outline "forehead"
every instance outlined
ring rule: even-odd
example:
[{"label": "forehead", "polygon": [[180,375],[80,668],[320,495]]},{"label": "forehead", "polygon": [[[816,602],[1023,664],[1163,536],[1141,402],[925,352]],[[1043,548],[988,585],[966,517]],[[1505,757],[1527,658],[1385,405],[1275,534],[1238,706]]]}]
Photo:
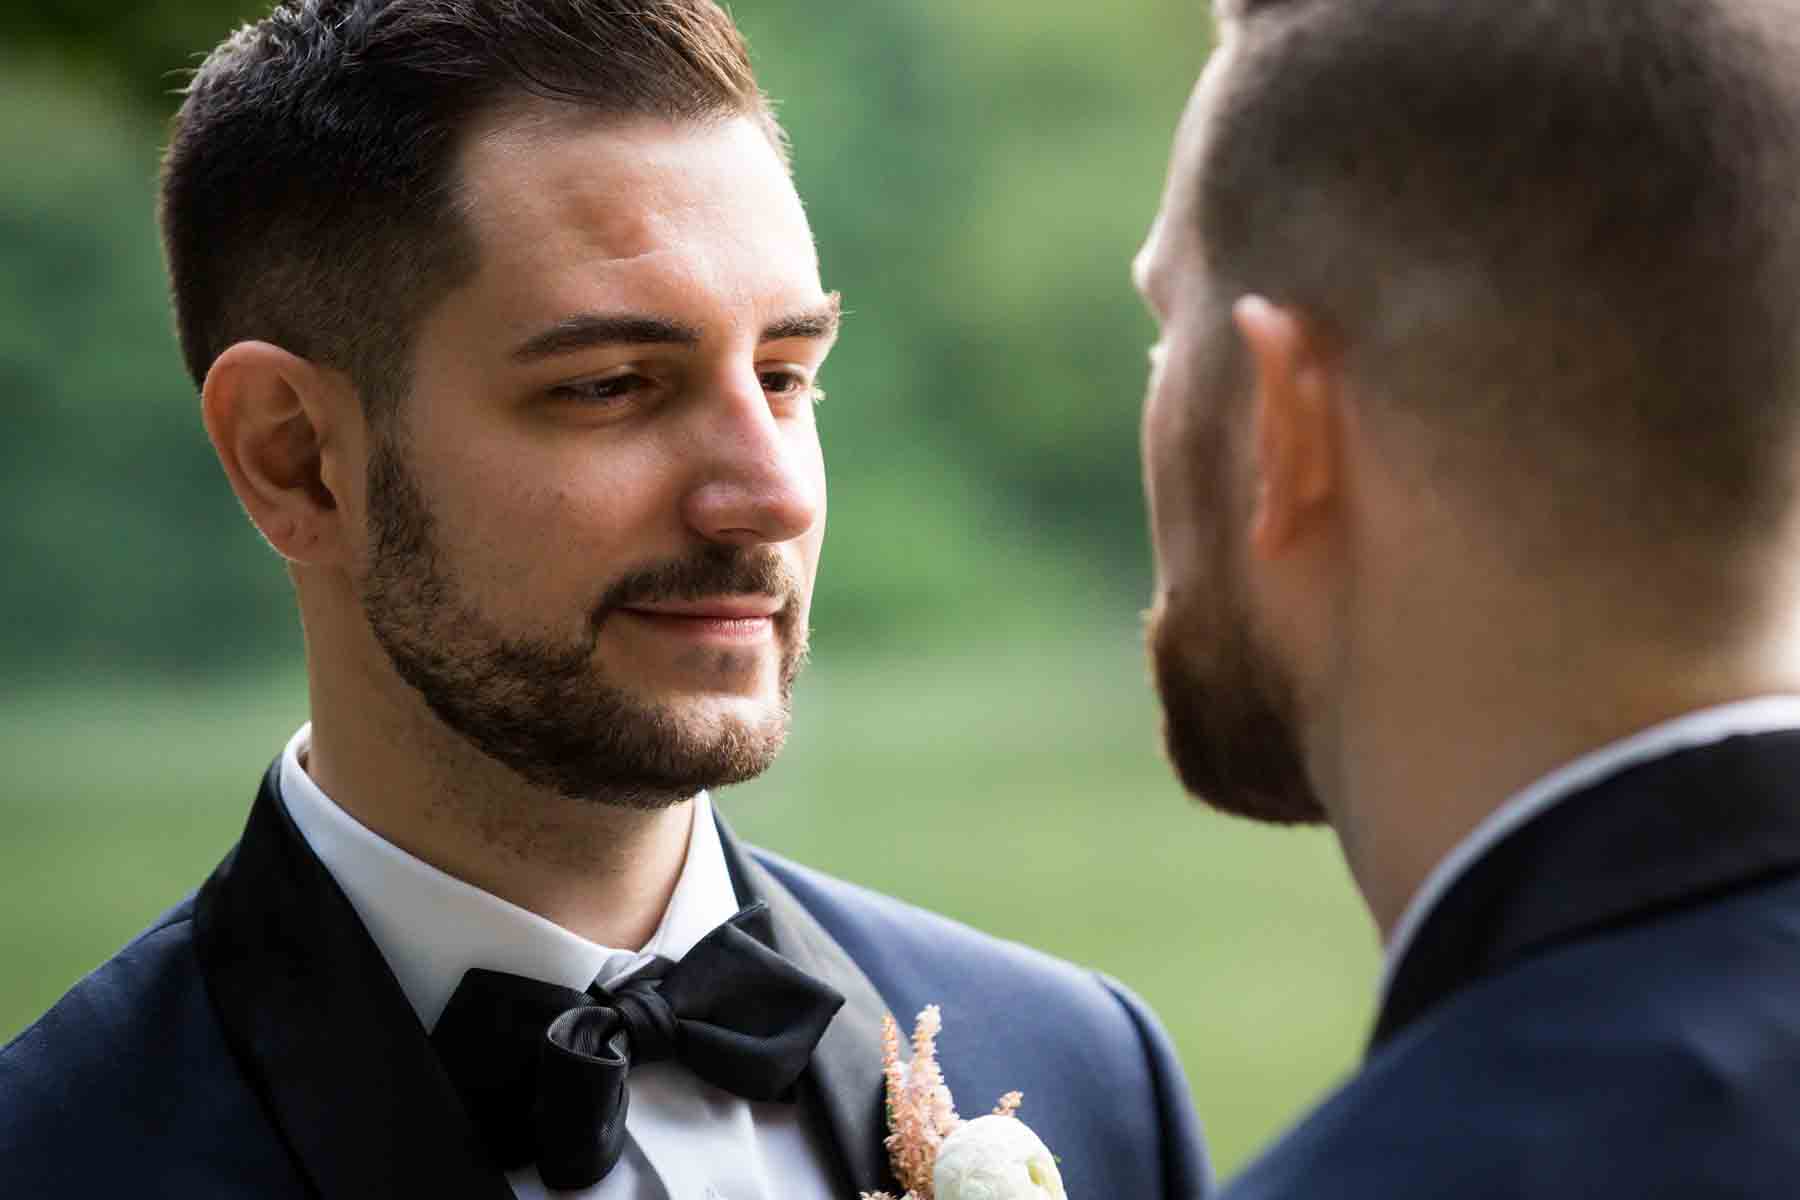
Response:
[{"label": "forehead", "polygon": [[1208,133],[1223,90],[1223,81],[1230,51],[1228,42],[1211,55],[1195,86],[1177,127],[1161,206],[1136,266],[1140,287],[1153,296],[1167,293],[1173,277],[1191,268],[1198,251],[1198,192]]},{"label": "forehead", "polygon": [[661,305],[674,293],[689,298],[701,292],[749,305],[792,303],[819,293],[817,258],[808,224],[785,167],[760,125],[747,117],[700,122],[613,118],[548,103],[498,113],[469,132],[458,161],[459,204],[478,247],[478,287],[524,292],[552,306]]}]

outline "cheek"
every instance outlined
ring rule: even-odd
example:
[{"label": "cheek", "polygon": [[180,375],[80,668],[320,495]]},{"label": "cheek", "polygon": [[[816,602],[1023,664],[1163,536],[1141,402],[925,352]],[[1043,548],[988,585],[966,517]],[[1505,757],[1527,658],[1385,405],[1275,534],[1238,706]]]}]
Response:
[{"label": "cheek", "polygon": [[1182,470],[1187,423],[1183,416],[1182,381],[1178,372],[1166,367],[1155,372],[1147,399],[1142,426],[1142,454],[1153,541],[1159,560],[1164,560],[1170,548],[1169,527],[1189,505],[1188,485]]},{"label": "cheek", "polygon": [[1229,489],[1223,476],[1225,449],[1203,406],[1223,399],[1197,394],[1192,373],[1175,367],[1173,361],[1156,382],[1146,408],[1143,433],[1146,482],[1152,540],[1159,589],[1200,587],[1213,570],[1212,561],[1218,538],[1228,526]]},{"label": "cheek", "polygon": [[439,543],[466,584],[487,598],[491,608],[530,610],[548,618],[567,603],[587,606],[617,575],[670,552],[665,528],[673,521],[656,517],[673,510],[666,493],[666,475],[642,454],[602,454],[559,448],[551,454],[514,445],[446,460],[437,499]]},{"label": "cheek", "polygon": [[799,569],[810,600],[810,593],[816,578],[825,535],[828,508],[827,497],[827,481],[821,448],[815,435],[812,441],[810,476],[817,507],[817,516],[812,528],[796,542],[799,559]]}]

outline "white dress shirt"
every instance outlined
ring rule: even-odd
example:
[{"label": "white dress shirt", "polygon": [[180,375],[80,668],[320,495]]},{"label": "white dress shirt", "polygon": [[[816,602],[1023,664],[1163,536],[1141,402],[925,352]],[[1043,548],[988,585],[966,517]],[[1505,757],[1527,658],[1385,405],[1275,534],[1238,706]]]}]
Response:
[{"label": "white dress shirt", "polygon": [[[579,990],[596,980],[609,984],[657,956],[679,961],[704,935],[736,913],[738,906],[707,794],[696,797],[685,865],[659,926],[641,951],[621,950],[595,944],[535,914],[440,871],[365,828],[323,793],[303,768],[310,739],[310,723],[292,737],[281,762],[281,795],[297,827],[353,905],[427,1032],[433,1029],[466,969],[485,967]],[[822,1156],[803,1128],[795,1105],[749,1102],[705,1083],[677,1062],[659,1062],[635,1068],[628,1078],[627,1147],[615,1168],[592,1188],[553,1194],[589,1200],[836,1200]],[[534,1165],[507,1173],[520,1200],[550,1196]]]},{"label": "white dress shirt", "polygon": [[1384,1000],[1406,953],[1432,909],[1471,866],[1513,832],[1555,806],[1558,802],[1629,768],[1684,750],[1702,747],[1736,736],[1800,729],[1800,696],[1778,695],[1740,701],[1684,714],[1597,749],[1547,774],[1515,794],[1474,828],[1429,874],[1412,897],[1388,941],[1379,993]]}]

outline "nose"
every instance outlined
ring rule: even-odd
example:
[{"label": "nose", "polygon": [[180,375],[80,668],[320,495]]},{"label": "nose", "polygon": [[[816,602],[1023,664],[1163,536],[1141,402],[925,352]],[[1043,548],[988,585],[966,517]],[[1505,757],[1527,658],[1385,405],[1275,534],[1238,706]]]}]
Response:
[{"label": "nose", "polygon": [[817,432],[809,410],[778,414],[754,371],[744,371],[723,384],[698,407],[691,444],[697,470],[682,504],[688,526],[710,541],[738,545],[776,544],[802,537],[819,522],[823,507],[823,467]]}]

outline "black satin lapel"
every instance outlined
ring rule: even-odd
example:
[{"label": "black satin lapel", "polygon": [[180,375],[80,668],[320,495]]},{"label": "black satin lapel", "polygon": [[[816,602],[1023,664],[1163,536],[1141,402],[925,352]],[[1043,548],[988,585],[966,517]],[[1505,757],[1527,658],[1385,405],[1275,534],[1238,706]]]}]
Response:
[{"label": "black satin lapel", "polygon": [[1371,1051],[1461,987],[1546,947],[1800,869],[1800,732],[1736,737],[1634,766],[1562,801],[1500,842],[1470,867],[1433,908],[1398,967],[1371,1038]]},{"label": "black satin lapel", "polygon": [[898,1195],[901,1191],[891,1173],[884,1144],[886,1133],[881,1024],[889,1008],[861,969],[788,890],[745,851],[721,818],[718,822],[721,842],[741,905],[761,900],[768,904],[774,927],[775,949],[804,970],[840,990],[846,1000],[816,1048],[809,1068],[828,1130],[840,1154],[850,1194],[886,1190]]},{"label": "black satin lapel", "polygon": [[196,944],[207,986],[231,1046],[317,1194],[323,1197],[414,1196],[510,1200],[512,1193],[500,1171],[488,1161],[403,992],[345,896],[312,852],[280,802],[278,761],[266,776],[239,844],[202,887],[196,905]]}]

